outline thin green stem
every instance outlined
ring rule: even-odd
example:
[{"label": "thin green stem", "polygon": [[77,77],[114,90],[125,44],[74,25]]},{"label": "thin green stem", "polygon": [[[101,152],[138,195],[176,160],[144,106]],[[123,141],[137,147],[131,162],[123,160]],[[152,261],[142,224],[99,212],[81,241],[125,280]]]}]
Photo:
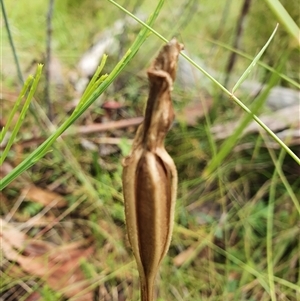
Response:
[{"label": "thin green stem", "polygon": [[277,168],[275,167],[271,183],[269,197],[268,211],[267,220],[267,234],[266,238],[267,254],[267,263],[268,277],[270,289],[270,293],[271,299],[272,301],[276,301],[275,287],[274,282],[273,260],[273,227],[274,210],[274,206],[276,187],[277,178],[278,178],[277,172]]}]

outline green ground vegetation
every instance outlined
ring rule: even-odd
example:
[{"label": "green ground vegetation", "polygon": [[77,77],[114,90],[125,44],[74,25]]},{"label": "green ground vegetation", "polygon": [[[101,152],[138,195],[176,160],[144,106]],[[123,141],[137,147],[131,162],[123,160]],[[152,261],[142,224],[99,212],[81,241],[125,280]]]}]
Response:
[{"label": "green ground vegetation", "polygon": [[[200,80],[192,87],[185,88],[175,83],[173,98],[176,111],[179,116],[191,99],[211,100],[211,110],[193,125],[188,125],[188,118],[177,120],[167,137],[166,148],[173,157],[178,170],[179,182],[174,232],[170,250],[162,265],[157,282],[158,300],[202,301],[235,300],[265,301],[270,300],[295,301],[300,298],[300,229],[299,225],[300,205],[300,189],[299,164],[281,146],[270,147],[272,140],[264,131],[243,136],[240,134],[247,124],[244,119],[247,114],[216,85],[210,85],[209,92]],[[100,300],[139,300],[138,276],[125,231],[121,176],[122,171],[121,160],[128,153],[135,130],[131,127],[124,130],[111,130],[105,133],[68,135],[54,143],[45,155],[4,189],[1,195],[0,215],[29,236],[59,246],[86,240],[93,249],[92,255],[80,260],[79,268],[83,275],[84,289],[67,300],[77,300],[83,292],[92,292]],[[177,36],[185,45],[186,53],[213,70],[225,75],[233,43],[243,1],[237,5],[231,1],[173,1],[167,0],[152,28],[168,39]],[[71,79],[81,55],[96,41],[99,34],[112,26],[115,21],[125,17],[125,13],[108,1],[70,0],[55,2],[53,17],[52,53],[60,63],[64,79],[64,91],[57,91],[54,86],[51,95],[55,113],[54,126],[60,126],[72,113],[72,101],[77,97]],[[104,100],[113,99],[125,105],[117,119],[123,119],[142,115],[147,94],[146,70],[163,42],[152,33],[146,40],[136,55],[100,98],[75,122],[75,127],[97,121],[104,113],[100,106]],[[4,1],[16,51],[24,77],[35,70],[36,64],[45,61],[47,1],[20,1]],[[278,85],[299,90],[299,45],[285,27],[281,25],[260,62],[251,72],[249,79],[271,86]],[[278,21],[276,16],[265,1],[252,0],[245,22],[236,63],[230,77],[239,78],[268,40]],[[39,293],[43,300],[65,300],[67,291],[73,286],[55,289],[49,283],[47,277],[21,272],[18,261],[2,259],[0,289],[0,295],[11,296],[9,300],[25,300],[34,292]],[[34,99],[40,106],[38,112],[28,112],[5,160],[8,165],[15,167],[37,149],[41,141],[49,137],[53,130],[47,118],[47,105],[44,101],[44,80],[42,76]],[[1,61],[1,85],[3,92],[2,117],[8,116],[21,89],[4,25],[2,25]],[[56,192],[66,200],[68,206],[51,208],[25,198],[24,191],[32,185]],[[123,47],[117,55],[108,57],[103,71],[110,73],[133,42],[142,26],[126,27],[120,38]],[[212,126],[238,120],[241,128],[224,141],[216,141],[211,132]],[[136,15],[144,14],[149,15],[156,7],[148,1],[131,1],[121,1],[122,6]],[[259,113],[267,108],[264,103],[267,95],[255,98],[250,95],[239,95],[241,101]],[[281,1],[292,19],[299,25],[300,18],[298,1]],[[118,138],[114,150],[105,155],[106,146],[96,141],[107,138]],[[300,145],[290,145],[291,151],[298,157]],[[97,147],[85,148],[83,141],[88,141]],[[37,218],[40,222],[29,224]],[[52,226],[47,230],[47,220]]]}]

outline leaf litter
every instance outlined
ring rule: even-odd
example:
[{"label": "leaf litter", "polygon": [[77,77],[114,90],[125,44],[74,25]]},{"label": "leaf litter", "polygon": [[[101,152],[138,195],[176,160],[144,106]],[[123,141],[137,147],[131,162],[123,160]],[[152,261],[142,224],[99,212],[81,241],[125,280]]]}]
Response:
[{"label": "leaf litter", "polygon": [[[0,218],[1,230],[0,235],[2,242],[1,257],[9,261],[17,263],[25,273],[35,277],[40,277],[52,290],[63,291],[65,296],[69,298],[76,297],[74,300],[78,300],[87,301],[92,300],[93,296],[92,292],[88,290],[85,294],[80,294],[83,290],[89,287],[89,283],[86,279],[84,274],[80,267],[81,260],[88,258],[94,253],[94,246],[86,247],[87,241],[83,241],[75,242],[58,246],[52,243],[40,240],[32,239],[12,225]],[[9,273],[9,270],[5,272]]]}]

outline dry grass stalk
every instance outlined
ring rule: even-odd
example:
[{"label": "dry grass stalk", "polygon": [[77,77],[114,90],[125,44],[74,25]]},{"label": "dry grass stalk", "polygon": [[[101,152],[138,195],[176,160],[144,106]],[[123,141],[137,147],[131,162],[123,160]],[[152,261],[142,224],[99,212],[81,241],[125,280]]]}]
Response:
[{"label": "dry grass stalk", "polygon": [[154,301],[153,290],[154,282],[161,262],[168,250],[172,233],[177,186],[177,172],[174,162],[164,148],[164,139],[171,126],[174,119],[174,112],[170,95],[175,78],[178,56],[183,47],[174,38],[163,48],[147,72],[150,84],[150,89],[144,121],[138,129],[134,141],[131,152],[128,157],[123,160],[123,188],[127,229],[129,239],[137,264],[140,277],[141,295],[141,301]]}]

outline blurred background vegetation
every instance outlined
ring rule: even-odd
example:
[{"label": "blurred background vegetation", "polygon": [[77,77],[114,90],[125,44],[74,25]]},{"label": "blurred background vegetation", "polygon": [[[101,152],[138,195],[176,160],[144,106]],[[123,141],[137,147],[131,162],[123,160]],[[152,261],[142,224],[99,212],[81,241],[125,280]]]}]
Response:
[{"label": "blurred background vegetation", "polygon": [[[179,173],[179,184],[174,233],[168,256],[163,262],[158,280],[157,292],[160,300],[298,300],[300,281],[300,236],[299,211],[300,187],[299,166],[262,132],[257,130],[246,135],[239,135],[228,155],[209,176],[203,174],[203,170],[234,132],[233,120],[239,124],[245,113],[198,71],[182,60],[173,92],[174,104],[178,117],[167,138],[166,147],[174,159]],[[152,33],[135,57],[113,84],[76,123],[77,134],[69,134],[55,144],[53,150],[1,192],[0,215],[9,235],[24,242],[22,248],[5,237],[6,251],[2,255],[0,293],[4,300],[138,300],[138,276],[125,232],[121,176],[121,160],[128,152],[136,127],[110,128],[106,131],[84,133],[79,130],[95,124],[116,122],[142,115],[148,92],[146,70],[163,43]],[[271,35],[278,20],[265,1],[192,1],[174,1],[167,0],[153,28],[168,39],[176,36],[185,46],[185,52],[230,89]],[[128,21],[115,36],[114,25],[117,20],[124,20],[125,14],[108,1],[66,0],[55,2],[52,16],[50,101],[53,112],[53,125],[61,124],[72,111],[82,91],[78,88],[82,75],[77,66],[83,55],[101,40],[106,30],[117,40],[107,51],[109,55],[104,71],[109,73],[129,47],[142,26]],[[258,93],[256,88],[270,85],[288,89],[289,93],[298,93],[293,81],[299,84],[299,46],[282,25],[260,61],[271,67],[271,71],[259,64],[251,74],[247,82],[255,83],[255,93],[248,89],[238,91],[238,96],[249,107],[259,99],[262,104],[258,114],[274,114],[274,108],[286,109],[285,100],[279,97],[272,106],[268,101],[268,95]],[[18,59],[24,77],[35,72],[36,63],[46,63],[47,25],[48,1],[20,1],[5,1],[6,11]],[[16,166],[50,134],[50,125],[39,111],[37,120],[28,113],[13,147],[1,169],[2,177]],[[21,87],[4,23],[1,22],[1,64],[1,126],[3,126]],[[144,21],[157,4],[149,1],[126,0],[119,3]],[[295,0],[281,0],[283,5],[296,24],[300,24],[299,2]],[[56,268],[55,272],[42,272],[41,263],[28,263],[27,258],[38,258],[45,253]],[[39,85],[35,100],[43,109],[44,114],[49,116],[49,105],[45,100],[45,76]],[[288,136],[286,142],[299,157],[299,139]],[[231,129],[223,139],[218,139],[212,130],[216,126]],[[72,280],[62,281],[63,275]],[[237,34],[239,21],[242,30]],[[281,130],[294,127],[290,124]],[[276,71],[284,76],[276,77]],[[116,103],[119,108],[110,109]],[[61,253],[62,261],[56,260]],[[299,115],[299,110],[290,113]],[[241,51],[233,58],[236,50]],[[109,110],[102,106],[108,104]]]}]

